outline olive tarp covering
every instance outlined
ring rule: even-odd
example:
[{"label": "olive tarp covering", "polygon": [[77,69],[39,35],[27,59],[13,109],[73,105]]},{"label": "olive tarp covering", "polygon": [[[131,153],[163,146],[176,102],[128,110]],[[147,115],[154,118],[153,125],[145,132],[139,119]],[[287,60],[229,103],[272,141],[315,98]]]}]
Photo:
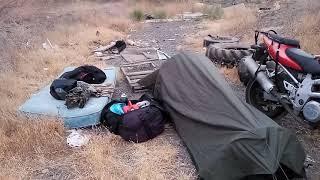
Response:
[{"label": "olive tarp covering", "polygon": [[305,176],[304,169],[305,151],[297,139],[295,134],[289,130],[280,126],[261,112],[244,102],[238,97],[234,93],[212,62],[204,56],[194,54],[187,52],[183,52],[168,60],[163,64],[159,70],[141,80],[140,84],[153,88],[153,93],[154,97],[161,101],[173,122],[178,133],[185,144],[197,169],[201,179],[231,180],[246,179],[269,179],[276,175],[278,179]]}]

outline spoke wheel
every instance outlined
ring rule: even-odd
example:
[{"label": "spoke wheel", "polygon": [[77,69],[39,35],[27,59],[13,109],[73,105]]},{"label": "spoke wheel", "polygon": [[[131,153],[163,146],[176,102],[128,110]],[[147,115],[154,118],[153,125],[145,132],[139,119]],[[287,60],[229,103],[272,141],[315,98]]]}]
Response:
[{"label": "spoke wheel", "polygon": [[264,99],[264,91],[260,85],[257,81],[250,81],[248,85],[246,91],[246,101],[249,105],[250,104],[268,116],[273,119],[280,119],[287,114],[287,112],[283,106],[279,103],[274,101]]}]

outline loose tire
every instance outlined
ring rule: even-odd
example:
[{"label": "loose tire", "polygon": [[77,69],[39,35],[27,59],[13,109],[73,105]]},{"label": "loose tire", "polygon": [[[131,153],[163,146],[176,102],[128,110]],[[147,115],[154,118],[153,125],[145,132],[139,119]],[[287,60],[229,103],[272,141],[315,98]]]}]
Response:
[{"label": "loose tire", "polygon": [[249,72],[247,67],[246,67],[244,63],[244,59],[241,59],[238,64],[237,71],[238,69],[238,75],[241,82],[246,86],[250,80],[251,78],[251,76]]},{"label": "loose tire", "polygon": [[214,36],[208,35],[208,36],[204,38],[203,47],[207,47],[212,44],[223,43],[238,43],[239,41],[239,39],[234,37],[228,36]]},{"label": "loose tire", "polygon": [[213,61],[218,63],[219,64],[224,64],[228,66],[229,67],[233,67],[233,66],[238,64],[238,63],[243,57],[247,56],[252,55],[253,52],[248,45],[246,45],[238,43],[220,43],[218,44],[213,44],[208,47],[206,52],[206,56],[210,58]]}]

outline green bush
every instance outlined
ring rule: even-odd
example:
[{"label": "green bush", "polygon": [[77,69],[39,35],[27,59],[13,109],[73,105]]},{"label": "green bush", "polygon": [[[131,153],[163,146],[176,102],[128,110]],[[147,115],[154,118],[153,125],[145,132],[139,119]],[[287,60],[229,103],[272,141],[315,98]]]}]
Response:
[{"label": "green bush", "polygon": [[205,7],[203,11],[204,14],[208,16],[206,17],[211,20],[215,20],[220,19],[222,18],[223,14],[224,13],[222,8],[219,6],[212,6],[208,7]]},{"label": "green bush", "polygon": [[139,9],[135,9],[130,15],[133,20],[138,21],[142,21],[144,18],[144,12],[143,11]]}]

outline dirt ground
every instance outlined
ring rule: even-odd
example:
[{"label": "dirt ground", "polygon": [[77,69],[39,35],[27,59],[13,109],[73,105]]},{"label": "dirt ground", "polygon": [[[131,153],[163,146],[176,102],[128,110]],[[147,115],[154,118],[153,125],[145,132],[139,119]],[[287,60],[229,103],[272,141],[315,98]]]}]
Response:
[{"label": "dirt ground", "polygon": [[[19,166],[14,171],[22,170],[22,174],[16,176],[28,177],[32,179],[74,179],[85,178],[138,179],[197,179],[196,170],[183,144],[171,125],[168,125],[164,133],[152,141],[137,145],[124,142],[119,138],[109,133],[104,129],[85,130],[93,137],[88,147],[75,150],[66,148],[55,157],[46,158],[41,155],[36,156],[37,162],[33,162],[27,166],[23,163],[14,161],[12,166],[5,164],[5,168],[0,169],[0,178],[9,174],[5,171],[14,165]],[[86,19],[91,18],[95,19],[94,25],[98,27],[102,20],[98,16],[88,17],[87,14],[102,13],[113,16],[121,16],[124,6],[119,2],[112,1],[88,8],[88,5],[79,6],[78,9],[64,10],[60,7],[55,11],[43,8],[36,10],[31,8],[22,12],[10,8],[0,9],[0,73],[16,67],[16,62],[9,59],[14,59],[14,53],[9,53],[8,49],[3,44],[11,50],[24,52],[29,49],[36,48],[41,48],[44,40],[42,36],[48,31],[55,31],[62,22],[71,26],[76,22],[90,23]],[[141,28],[133,28],[129,25],[124,28],[130,27],[131,31],[121,31],[121,35],[110,36],[108,40],[115,39],[128,33],[130,39],[147,43],[151,47],[159,48],[170,55],[174,55],[181,50],[189,50],[204,53],[201,49],[194,50],[186,41],[191,35],[205,29],[200,21],[191,21],[152,23],[141,24]],[[311,0],[307,3],[297,0],[293,0],[281,4],[281,10],[263,12],[257,15],[257,23],[255,28],[269,28],[276,29],[283,34],[294,36],[293,22],[297,20],[304,15],[312,2],[317,0]],[[295,131],[307,152],[315,161],[314,165],[307,170],[311,180],[320,180],[320,130],[310,130],[293,121],[291,117],[287,116],[278,123]],[[119,74],[116,91],[114,97],[118,97],[124,92],[131,98],[138,98],[141,94],[132,93],[129,86],[124,77]],[[227,77],[230,84],[239,97],[244,98],[245,87]],[[116,66],[125,62],[100,61],[96,63],[108,66]],[[87,63],[88,54],[81,58],[80,63]],[[117,31],[121,26],[111,26],[113,31]],[[225,1],[224,7],[231,4],[235,1]],[[13,43],[7,39],[18,39]],[[71,41],[68,48],[74,48]],[[239,37],[244,37],[243,33],[238,33]],[[82,15],[77,14],[80,8]],[[28,161],[28,157],[23,160]]]}]

